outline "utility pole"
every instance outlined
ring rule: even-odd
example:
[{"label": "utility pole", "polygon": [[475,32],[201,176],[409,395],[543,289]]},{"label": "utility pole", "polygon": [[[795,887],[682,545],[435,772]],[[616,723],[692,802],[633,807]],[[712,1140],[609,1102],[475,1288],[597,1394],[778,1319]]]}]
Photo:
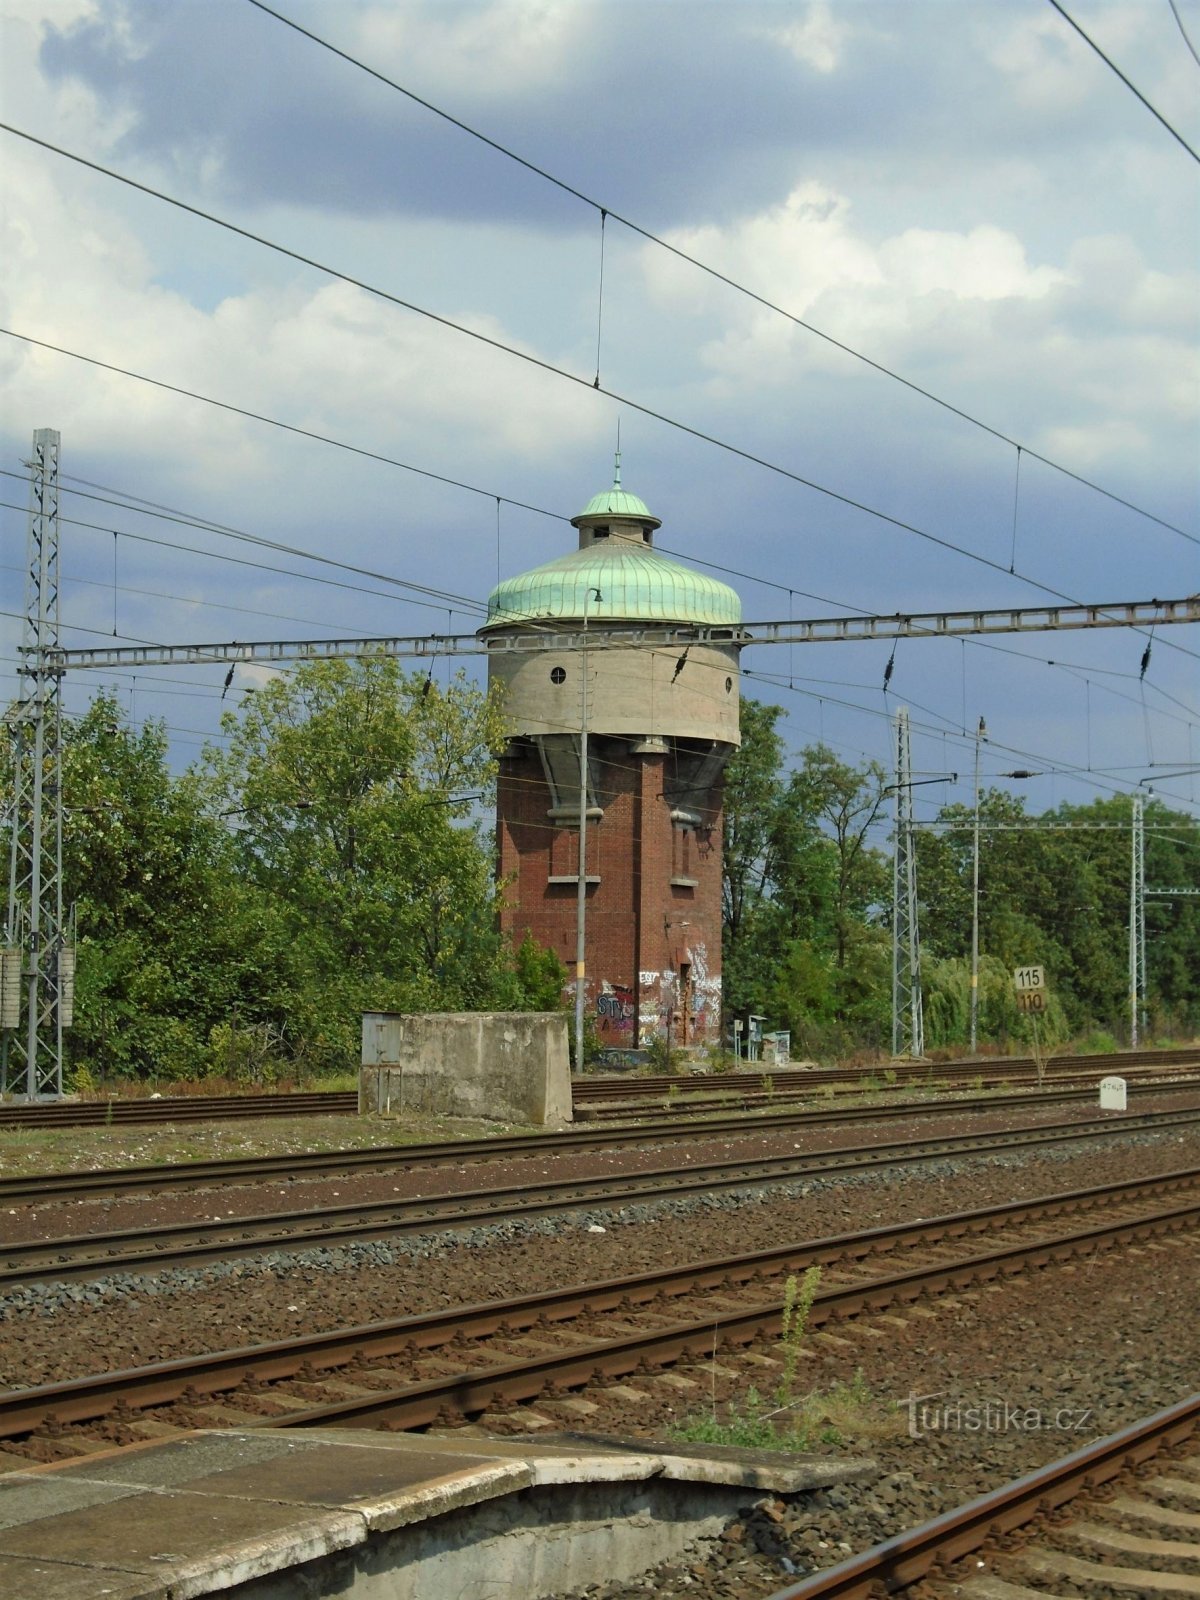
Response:
[{"label": "utility pole", "polygon": [[599,588],[589,588],[584,597],[582,625],[585,645],[581,652],[581,716],[579,758],[579,774],[580,790],[578,824],[579,833],[576,932],[576,971],[574,1016],[575,1072],[582,1072],[584,1064],[584,1024],[586,973],[586,914],[587,892],[586,855],[587,818],[589,798],[588,767],[588,656],[586,646],[589,605],[593,597],[599,602],[604,599]]},{"label": "utility pole", "polygon": [[911,741],[907,708],[898,709],[895,719],[896,768],[896,800],[893,899],[893,965],[892,1056],[917,1059],[923,1056],[923,1021],[916,877],[915,836],[913,827]]},{"label": "utility pole", "polygon": [[14,749],[10,852],[3,960],[3,1038],[0,1059],[3,1092],[32,1101],[62,1098],[62,1029],[70,1025],[74,982],[74,950],[66,944],[63,904],[62,821],[61,661],[59,639],[59,433],[49,428],[34,431],[31,467],[31,506],[27,550],[20,694],[6,718],[12,729]]},{"label": "utility pole", "polygon": [[979,960],[979,883],[980,861],[980,757],[981,745],[986,739],[986,723],[981,715],[978,725],[975,742],[974,789],[973,865],[972,874],[972,930],[969,1010],[969,1053],[973,1057],[977,1051]]},{"label": "utility pole", "polygon": [[1139,1041],[1139,1023],[1144,1031],[1146,984],[1144,819],[1142,797],[1136,794],[1132,799],[1131,859],[1129,939],[1130,1046],[1137,1049]]}]

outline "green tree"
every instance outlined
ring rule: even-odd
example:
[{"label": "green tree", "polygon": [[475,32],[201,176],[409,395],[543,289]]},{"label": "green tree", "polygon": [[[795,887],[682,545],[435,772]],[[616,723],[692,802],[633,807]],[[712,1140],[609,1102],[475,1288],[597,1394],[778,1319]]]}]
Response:
[{"label": "green tree", "polygon": [[750,701],[743,704],[742,745],[727,769],[723,963],[727,1010],[735,1014],[756,1011],[791,1029],[806,1049],[825,1049],[875,1041],[886,1021],[880,1008],[887,1001],[886,938],[878,925],[888,883],[887,863],[868,839],[879,818],[885,788],[883,771],[872,763],[861,769],[849,768],[822,745],[804,751],[798,769],[786,774],[784,745],[776,727],[782,709]]},{"label": "green tree", "polygon": [[741,745],[726,767],[724,787],[723,877],[722,884],[726,966],[746,937],[749,927],[767,896],[774,876],[775,851],[784,787],[781,772],[784,754],[783,742],[775,727],[783,708],[746,699],[741,705]]},{"label": "green tree", "polygon": [[64,901],[74,912],[79,954],[74,1027],[67,1034],[67,1069],[86,1068],[91,1078],[185,1076],[203,1071],[208,1031],[218,1020],[243,1006],[252,1014],[259,1003],[263,975],[284,949],[282,932],[261,900],[240,885],[227,831],[206,810],[194,783],[174,778],[168,768],[166,731],[155,722],[133,731],[111,695],[100,694],[83,717],[64,725],[63,786]]},{"label": "green tree", "polygon": [[[1122,1035],[1128,1025],[1128,936],[1131,802],[1128,796],[1110,796],[1083,806],[1063,805],[1038,817],[1029,816],[1021,799],[994,789],[980,799],[980,951],[1006,974],[1016,965],[1041,964],[1046,968],[1054,1007],[1061,1007],[1066,1030],[1078,1034],[1096,1026]],[[944,1006],[970,956],[974,809],[950,805],[940,813],[941,830],[918,837],[923,942],[929,955],[947,962]],[[1151,1012],[1161,1027],[1189,1031],[1200,1021],[1200,907],[1195,896],[1147,899],[1148,974]],[[1145,809],[1147,884],[1184,888],[1200,886],[1200,829],[1192,818],[1172,812],[1155,799]],[[980,984],[981,1036],[999,1041],[1022,1027],[1011,1020],[1010,976],[991,990]],[[965,1027],[943,1041],[958,1044],[966,1039]]]},{"label": "green tree", "polygon": [[887,778],[883,768],[872,760],[859,769],[840,761],[828,747],[820,744],[805,750],[800,769],[791,777],[786,804],[790,813],[815,820],[832,852],[832,918],[836,967],[845,968],[854,926],[867,920],[886,903],[890,886],[886,858],[869,842],[871,831],[879,821],[887,790]]},{"label": "green tree", "polygon": [[490,795],[501,726],[496,704],[461,675],[444,690],[420,675],[406,675],[391,657],[310,663],[256,693],[249,705],[224,719],[229,748],[206,753],[212,805],[236,818],[236,846],[244,873],[277,905],[293,940],[300,971],[291,1027],[335,1054],[351,1057],[361,1009],[469,1009],[489,1006],[497,995],[523,993],[497,932],[491,848],[476,807]]}]

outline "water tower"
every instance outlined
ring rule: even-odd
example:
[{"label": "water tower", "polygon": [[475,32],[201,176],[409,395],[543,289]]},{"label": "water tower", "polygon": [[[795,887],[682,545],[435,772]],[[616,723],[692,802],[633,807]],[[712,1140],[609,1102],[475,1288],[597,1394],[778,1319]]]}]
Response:
[{"label": "water tower", "polygon": [[[621,489],[619,455],[613,488],[595,496],[572,522],[579,532],[578,549],[499,584],[490,596],[483,637],[545,630],[545,648],[495,653],[489,659],[490,682],[502,685],[509,738],[500,766],[497,809],[498,867],[507,903],[501,920],[516,944],[529,932],[574,971],[580,864],[581,730],[587,727],[585,1008],[603,1045],[636,1048],[664,1038],[672,1047],[720,1041],[721,1011],[722,774],[739,741],[739,598],[732,589],[656,552],[653,533],[662,525],[640,498]],[[728,639],[672,647],[555,648],[555,633],[626,623],[712,626],[729,632]]]}]

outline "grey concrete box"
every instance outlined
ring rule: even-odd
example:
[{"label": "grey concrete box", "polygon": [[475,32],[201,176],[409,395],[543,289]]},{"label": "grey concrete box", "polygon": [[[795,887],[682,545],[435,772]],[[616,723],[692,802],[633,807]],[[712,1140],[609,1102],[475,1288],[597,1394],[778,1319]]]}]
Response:
[{"label": "grey concrete box", "polygon": [[358,1109],[400,1115],[406,1110],[535,1125],[560,1125],[572,1120],[572,1110],[566,1015],[559,1013],[442,1013],[406,1014],[367,1012],[362,1018],[362,1058]]}]

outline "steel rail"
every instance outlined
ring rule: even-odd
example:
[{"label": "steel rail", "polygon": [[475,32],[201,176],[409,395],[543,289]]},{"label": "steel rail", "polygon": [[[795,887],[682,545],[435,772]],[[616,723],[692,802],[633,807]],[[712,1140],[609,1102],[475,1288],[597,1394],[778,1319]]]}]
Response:
[{"label": "steel rail", "polygon": [[359,1101],[356,1091],[322,1091],[308,1093],[232,1096],[204,1096],[170,1097],[157,1100],[111,1098],[101,1101],[26,1104],[0,1103],[0,1127],[109,1126],[251,1118],[355,1113]]},{"label": "steel rail", "polygon": [[[625,1174],[518,1183],[441,1196],[423,1196],[274,1213],[251,1217],[170,1224],[0,1245],[0,1292],[36,1281],[61,1281],[135,1271],[159,1271],[240,1256],[333,1247],[377,1239],[525,1219],[585,1207],[609,1207],[726,1190],[840,1176],[942,1158],[993,1154],[1121,1135],[1131,1130],[1130,1119],[1065,1123],[991,1135],[932,1136],[895,1145],[871,1144],[825,1152],[722,1161],[683,1168],[673,1165]],[[1143,1131],[1192,1127],[1200,1122],[1200,1107],[1191,1111],[1148,1113],[1137,1119]]]},{"label": "steel rail", "polygon": [[[602,1342],[575,1351],[487,1369],[478,1375],[420,1382],[393,1394],[351,1401],[263,1420],[270,1427],[342,1426],[408,1428],[430,1425],[450,1407],[470,1415],[495,1404],[535,1399],[549,1383],[568,1386],[630,1374],[646,1363],[666,1364],[688,1356],[701,1356],[716,1343],[749,1344],[762,1333],[778,1334],[782,1301],[750,1310],[706,1315],[671,1327]],[[1105,1224],[1043,1241],[1013,1246],[852,1285],[818,1291],[807,1325],[816,1328],[945,1290],[960,1291],[1031,1266],[1040,1266],[1131,1239],[1180,1230],[1200,1222],[1200,1200],[1147,1217]]]},{"label": "steel rail", "polygon": [[[945,1083],[958,1080],[997,1079],[1004,1081],[1036,1074],[1038,1065],[1032,1058],[1014,1057],[940,1063],[891,1063],[872,1067],[823,1069],[799,1067],[763,1068],[762,1072],[706,1075],[661,1074],[650,1077],[613,1076],[573,1078],[573,1094],[576,1100],[661,1095],[673,1088],[735,1093],[741,1085],[760,1089],[769,1077],[776,1092],[786,1085],[840,1083],[860,1091],[863,1081],[879,1082],[879,1092],[898,1083]],[[1119,1058],[1109,1054],[1053,1058],[1043,1064],[1043,1075],[1103,1072],[1137,1076],[1159,1069],[1184,1065],[1200,1067],[1200,1046],[1152,1052],[1129,1052]]]},{"label": "steel rail", "polygon": [[[886,1072],[890,1081],[879,1082],[872,1092],[884,1093],[920,1082],[944,1087],[953,1081],[972,1083],[977,1079],[1024,1080],[1037,1070],[1028,1058],[989,1058],[975,1062],[890,1064],[860,1069],[785,1068],[759,1074],[663,1076],[653,1078],[573,1077],[573,1095],[581,1105],[617,1090],[616,1098],[633,1099],[668,1093],[672,1085],[692,1095],[708,1094],[750,1101],[765,1093],[764,1078],[770,1076],[775,1097],[783,1087],[822,1088],[829,1084],[842,1087],[847,1095],[863,1093],[863,1080]],[[0,1128],[131,1125],[325,1114],[353,1114],[358,1108],[356,1091],[313,1091],[286,1094],[164,1097],[157,1100],[113,1097],[103,1100],[48,1104],[0,1103]],[[1200,1065],[1200,1048],[1058,1058],[1044,1069],[1050,1077],[1085,1074],[1090,1070],[1133,1072],[1137,1069],[1178,1064]]]},{"label": "steel rail", "polygon": [[[793,1063],[781,1069],[799,1071],[809,1076],[820,1075],[843,1078],[854,1074],[871,1076],[886,1071],[922,1077],[952,1071],[983,1073],[1035,1069],[1037,1063],[1032,1055],[982,1055],[977,1057],[961,1057],[938,1061],[930,1059],[893,1059],[852,1066],[844,1064],[829,1068],[816,1068]],[[1200,1042],[1185,1045],[1067,1054],[1052,1057],[1045,1064],[1062,1067],[1113,1068],[1200,1060]],[[739,1070],[744,1073],[753,1066],[769,1076],[774,1070],[768,1064],[743,1060]],[[649,1080],[640,1078],[632,1081],[670,1082],[681,1074],[660,1074]],[[626,1081],[619,1073],[609,1079],[615,1082]],[[594,1078],[586,1077],[575,1081],[592,1082]]]},{"label": "steel rail", "polygon": [[[0,1205],[44,1202],[53,1199],[77,1199],[266,1180],[276,1176],[305,1179],[328,1173],[400,1170],[489,1161],[493,1159],[569,1155],[579,1151],[722,1137],[751,1137],[766,1132],[939,1117],[1095,1102],[1094,1088],[1073,1088],[1033,1094],[996,1095],[882,1106],[828,1107],[699,1116],[682,1122],[677,1116],[657,1122],[641,1121],[630,1127],[576,1128],[566,1132],[361,1148],[341,1151],[205,1161],[0,1178]],[[1197,1092],[1199,1079],[1135,1086],[1132,1099],[1139,1090],[1165,1096]]]},{"label": "steel rail", "polygon": [[[695,1098],[743,1097],[769,1095],[777,1099],[785,1095],[832,1089],[840,1095],[886,1094],[891,1090],[929,1087],[950,1090],[976,1084],[1006,1085],[1016,1088],[1039,1084],[1035,1068],[1020,1068],[1002,1073],[958,1072],[941,1074],[909,1073],[880,1081],[866,1073],[852,1080],[845,1074],[832,1075],[798,1072],[767,1072],[768,1082],[741,1074],[738,1078],[680,1077],[632,1080],[623,1085],[619,1083],[583,1083],[572,1086],[576,1108],[597,1103],[623,1104],[644,1099],[662,1101],[668,1096]],[[1129,1082],[1147,1082],[1158,1076],[1200,1069],[1200,1056],[1194,1056],[1185,1063],[1126,1068],[1121,1074]],[[1046,1066],[1039,1081],[1052,1086],[1081,1079],[1096,1080],[1096,1068],[1071,1068]]]},{"label": "steel rail", "polygon": [[[86,1422],[109,1414],[120,1401],[142,1409],[174,1403],[190,1390],[196,1398],[227,1392],[248,1379],[258,1383],[290,1378],[305,1367],[331,1371],[352,1363],[439,1348],[460,1336],[477,1339],[570,1321],[582,1314],[630,1311],[661,1298],[685,1299],[700,1290],[733,1291],[808,1265],[859,1262],[884,1253],[1054,1219],[1093,1207],[1158,1199],[1200,1185],[1200,1168],[1191,1169],[805,1241],[623,1277],[358,1326],[0,1394],[0,1439],[25,1434],[52,1416],[60,1424]],[[814,1326],[922,1294],[978,1270],[994,1276],[1030,1257],[1046,1260],[1087,1251],[1127,1230],[1153,1226],[1172,1230],[1200,1218],[1200,1196],[1145,1216],[1112,1220],[1045,1240],[1028,1241],[843,1286],[820,1288],[809,1322]],[[666,1330],[675,1360],[689,1348],[694,1355],[709,1345],[714,1328],[743,1333],[778,1323],[779,1302],[773,1299],[740,1314],[706,1311],[699,1319]],[[460,1374],[437,1386],[424,1385],[416,1426],[426,1425],[465,1378]],[[578,1382],[590,1376],[597,1350],[637,1348],[632,1365],[645,1353],[647,1334],[589,1345]],[[379,1395],[362,1405],[394,1401],[394,1395]],[[489,1368],[478,1382],[494,1381],[495,1369]]]},{"label": "steel rail", "polygon": [[[733,1092],[706,1089],[636,1094],[617,1100],[592,1096],[575,1104],[575,1118],[579,1124],[610,1123],[656,1115],[678,1119],[706,1110],[734,1112],[781,1104],[803,1104],[816,1098],[816,1090],[786,1083],[779,1086]],[[1042,1096],[1059,1088],[1088,1085],[1095,1095],[1095,1078],[1087,1073],[1046,1074],[1040,1087],[1034,1075],[1015,1074],[1002,1081],[1004,1087]],[[889,1097],[923,1087],[916,1081],[883,1086],[878,1092],[861,1086],[823,1087],[820,1100],[842,1106],[876,1093]],[[1170,1085],[1182,1080],[1174,1074],[1168,1079],[1155,1075],[1129,1074],[1126,1079],[1128,1086]],[[952,1094],[975,1089],[979,1080],[951,1080],[930,1085],[931,1090]],[[903,1103],[918,1110],[924,1102],[910,1099]],[[1195,1072],[1188,1072],[1185,1080],[1193,1084],[1199,1081]],[[995,1081],[993,1091],[1001,1089],[1001,1081]],[[987,1085],[979,1085],[981,1092],[987,1092]]]},{"label": "steel rail", "polygon": [[[1144,1419],[1079,1449],[1069,1455],[790,1586],[775,1592],[768,1600],[868,1600],[883,1589],[890,1594],[922,1580],[941,1565],[958,1560],[1002,1536],[1143,1464],[1164,1450],[1176,1448],[1192,1439],[1200,1427],[1200,1394],[1195,1394]],[[1113,1578],[1120,1579],[1120,1568],[1112,1568]],[[1165,1590],[1170,1574],[1163,1572]]]}]

